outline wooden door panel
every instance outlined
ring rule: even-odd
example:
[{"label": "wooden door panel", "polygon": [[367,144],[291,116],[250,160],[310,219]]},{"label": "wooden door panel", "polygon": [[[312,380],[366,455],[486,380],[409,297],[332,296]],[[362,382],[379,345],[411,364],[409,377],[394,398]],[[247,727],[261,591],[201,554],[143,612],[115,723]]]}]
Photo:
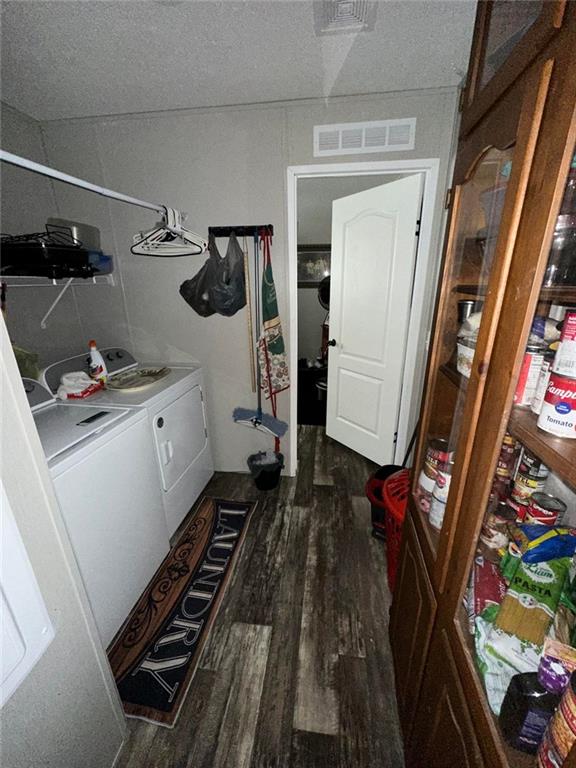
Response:
[{"label": "wooden door panel", "polygon": [[437,605],[433,590],[427,573],[423,557],[412,520],[408,514],[403,533],[404,539],[391,612],[390,635],[394,664],[397,697],[400,717],[405,740],[409,739],[420,686],[435,618]]},{"label": "wooden door panel", "polygon": [[484,760],[476,737],[474,724],[468,709],[466,696],[459,677],[456,665],[445,628],[441,628],[433,642],[427,666],[427,673],[420,692],[412,738],[406,746],[406,768],[455,768],[484,768]]}]

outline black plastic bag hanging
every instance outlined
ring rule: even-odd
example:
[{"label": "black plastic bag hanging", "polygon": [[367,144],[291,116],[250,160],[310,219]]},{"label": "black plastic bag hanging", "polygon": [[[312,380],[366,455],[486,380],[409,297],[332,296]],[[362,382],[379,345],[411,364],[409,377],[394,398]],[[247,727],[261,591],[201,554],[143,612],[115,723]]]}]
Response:
[{"label": "black plastic bag hanging", "polygon": [[232,316],[246,305],[246,292],[244,268],[244,255],[234,233],[231,233],[225,258],[220,258],[213,236],[209,244],[209,248],[212,255],[212,246],[214,250],[214,254],[218,260],[217,265],[217,279],[209,289],[210,304],[217,313],[226,316]]},{"label": "black plastic bag hanging", "polygon": [[211,306],[209,289],[213,284],[216,279],[218,264],[209,246],[209,257],[194,277],[183,282],[180,287],[179,292],[184,299],[200,316],[205,317],[213,315],[216,310]]},{"label": "black plastic bag hanging", "polygon": [[232,316],[246,304],[246,297],[243,253],[233,233],[229,240],[226,256],[221,258],[217,248],[214,236],[210,234],[208,246],[209,257],[196,275],[180,285],[180,294],[189,305],[201,316],[207,317],[217,312],[225,316]]}]

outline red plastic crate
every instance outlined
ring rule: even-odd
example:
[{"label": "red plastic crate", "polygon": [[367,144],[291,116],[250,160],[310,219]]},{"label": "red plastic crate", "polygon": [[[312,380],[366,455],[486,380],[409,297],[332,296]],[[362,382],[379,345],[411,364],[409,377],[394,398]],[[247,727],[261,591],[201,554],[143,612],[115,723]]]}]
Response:
[{"label": "red plastic crate", "polygon": [[382,489],[382,497],[386,507],[385,523],[386,531],[387,561],[387,571],[389,587],[393,593],[398,568],[403,526],[408,501],[409,485],[409,470],[402,469],[385,480]]}]

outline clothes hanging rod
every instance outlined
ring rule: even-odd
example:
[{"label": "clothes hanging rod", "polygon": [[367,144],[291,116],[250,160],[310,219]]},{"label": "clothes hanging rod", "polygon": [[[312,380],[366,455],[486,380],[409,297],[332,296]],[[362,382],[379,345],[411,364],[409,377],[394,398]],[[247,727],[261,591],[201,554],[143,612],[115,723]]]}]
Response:
[{"label": "clothes hanging rod", "polygon": [[0,149],[0,161],[26,169],[32,172],[40,174],[112,199],[132,205],[156,211],[164,215],[166,212],[166,207],[162,205],[148,202],[96,185],[92,183],[30,160]]},{"label": "clothes hanging rod", "polygon": [[261,230],[265,230],[272,236],[274,233],[273,225],[268,224],[266,225],[249,225],[227,226],[217,226],[209,227],[209,233],[215,237],[229,237],[233,233],[237,236],[252,236],[259,233]]}]

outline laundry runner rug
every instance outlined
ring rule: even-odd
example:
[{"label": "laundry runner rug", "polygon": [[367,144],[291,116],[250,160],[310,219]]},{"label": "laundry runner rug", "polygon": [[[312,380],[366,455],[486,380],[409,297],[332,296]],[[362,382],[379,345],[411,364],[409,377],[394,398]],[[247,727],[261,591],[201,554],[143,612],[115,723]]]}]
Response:
[{"label": "laundry runner rug", "polygon": [[161,565],[146,591],[135,606],[124,627],[107,653],[127,715],[170,727],[174,726],[234,565],[250,517],[256,503],[228,501],[204,497],[195,514]]}]

